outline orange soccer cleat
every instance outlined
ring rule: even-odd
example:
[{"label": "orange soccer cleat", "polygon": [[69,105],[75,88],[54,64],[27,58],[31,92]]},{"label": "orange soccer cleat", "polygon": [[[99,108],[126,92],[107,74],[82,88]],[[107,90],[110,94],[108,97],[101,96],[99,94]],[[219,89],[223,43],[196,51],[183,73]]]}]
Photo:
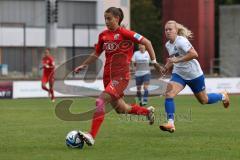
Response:
[{"label": "orange soccer cleat", "polygon": [[225,99],[222,101],[223,103],[224,108],[228,108],[230,104],[230,101],[227,91],[222,92],[223,96],[224,94]]},{"label": "orange soccer cleat", "polygon": [[158,127],[163,131],[167,131],[171,133],[172,133],[176,130],[174,124],[168,122],[168,123],[161,125]]}]

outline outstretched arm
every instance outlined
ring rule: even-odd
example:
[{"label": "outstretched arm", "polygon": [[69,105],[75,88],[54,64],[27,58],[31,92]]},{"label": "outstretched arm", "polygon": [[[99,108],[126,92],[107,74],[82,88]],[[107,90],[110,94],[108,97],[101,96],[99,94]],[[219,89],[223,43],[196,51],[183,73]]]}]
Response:
[{"label": "outstretched arm", "polygon": [[141,44],[143,44],[146,48],[146,49],[148,52],[151,59],[151,61],[152,61],[156,60],[156,56],[152,45],[151,41],[147,40],[149,39],[143,38],[141,42]]},{"label": "outstretched arm", "polygon": [[148,52],[151,59],[151,63],[153,64],[155,68],[160,74],[164,74],[165,72],[165,68],[160,65],[156,60],[156,56],[152,45],[151,41],[146,38],[143,38],[141,42],[141,44],[145,45],[146,49]]},{"label": "outstretched arm", "polygon": [[165,67],[166,70],[168,70],[172,68],[173,67],[173,63],[168,60],[170,59],[168,59],[164,67]]},{"label": "outstretched arm", "polygon": [[86,60],[79,66],[74,69],[74,73],[75,71],[77,73],[83,69],[85,69],[87,66],[95,61],[97,61],[95,60],[99,58],[98,57],[95,52],[96,51],[92,52]]}]

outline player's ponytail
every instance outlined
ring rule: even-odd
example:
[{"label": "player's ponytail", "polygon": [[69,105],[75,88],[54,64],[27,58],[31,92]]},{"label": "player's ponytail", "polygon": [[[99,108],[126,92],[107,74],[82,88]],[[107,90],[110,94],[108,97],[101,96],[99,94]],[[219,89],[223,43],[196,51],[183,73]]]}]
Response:
[{"label": "player's ponytail", "polygon": [[187,38],[193,38],[193,32],[181,24],[180,24],[176,22],[177,30],[178,28],[178,33],[177,34],[181,36],[183,36]]},{"label": "player's ponytail", "polygon": [[120,27],[122,20],[123,22],[124,14],[121,8],[111,7],[109,8],[104,12],[109,13],[110,13],[114,15],[115,16],[119,17],[119,22],[118,23]]},{"label": "player's ponytail", "polygon": [[124,14],[121,8],[118,8],[119,12],[120,12],[119,17],[119,25],[121,25],[121,21],[122,22],[124,18]]}]

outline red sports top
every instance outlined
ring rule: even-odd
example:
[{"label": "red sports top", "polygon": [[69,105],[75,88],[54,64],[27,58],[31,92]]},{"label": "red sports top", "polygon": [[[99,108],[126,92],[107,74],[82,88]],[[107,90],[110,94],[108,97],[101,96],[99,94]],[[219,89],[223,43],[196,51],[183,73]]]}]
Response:
[{"label": "red sports top", "polygon": [[139,43],[144,38],[141,35],[133,31],[128,30],[122,27],[119,27],[118,29],[114,31],[106,30],[99,34],[98,42],[95,46],[96,55],[98,56],[104,51],[105,51],[106,63],[105,61],[104,72],[104,79],[107,79],[113,77],[120,77],[128,79],[130,78],[129,66],[133,55],[134,42]]},{"label": "red sports top", "polygon": [[[54,64],[55,66],[54,62],[54,58],[52,56],[48,55],[49,56],[44,56],[42,59],[43,70],[44,74],[50,74],[53,70],[54,72],[55,67]],[[49,68],[48,68],[44,65],[47,65],[51,67]]]}]

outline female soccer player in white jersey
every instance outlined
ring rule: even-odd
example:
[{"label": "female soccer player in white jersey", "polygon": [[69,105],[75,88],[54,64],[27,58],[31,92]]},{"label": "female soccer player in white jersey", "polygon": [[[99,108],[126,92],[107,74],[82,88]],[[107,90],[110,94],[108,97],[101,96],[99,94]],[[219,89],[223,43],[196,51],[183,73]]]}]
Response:
[{"label": "female soccer player in white jersey", "polygon": [[229,97],[226,91],[222,93],[213,93],[207,94],[205,88],[205,80],[203,72],[197,60],[198,54],[191,44],[188,39],[192,37],[192,32],[182,25],[176,22],[171,20],[165,24],[165,34],[168,41],[165,46],[169,54],[169,56],[166,66],[165,64],[166,70],[173,67],[172,75],[168,87],[172,89],[166,92],[165,105],[165,109],[167,116],[168,121],[166,124],[160,125],[160,129],[164,131],[173,132],[175,131],[174,118],[175,109],[174,98],[179,92],[183,90],[186,85],[190,87],[198,101],[202,104],[208,104],[217,103],[218,101],[222,101],[225,108],[229,108]]},{"label": "female soccer player in white jersey", "polygon": [[[146,50],[145,46],[141,44],[139,44],[139,50],[134,52],[134,54],[132,58],[132,63],[133,61],[135,68],[136,66],[135,73],[135,77],[137,89],[137,97],[140,103],[140,106],[146,106],[148,101],[148,88],[151,74],[149,65],[151,61],[149,54]],[[143,95],[143,97],[141,92],[142,86],[144,91]]]}]

